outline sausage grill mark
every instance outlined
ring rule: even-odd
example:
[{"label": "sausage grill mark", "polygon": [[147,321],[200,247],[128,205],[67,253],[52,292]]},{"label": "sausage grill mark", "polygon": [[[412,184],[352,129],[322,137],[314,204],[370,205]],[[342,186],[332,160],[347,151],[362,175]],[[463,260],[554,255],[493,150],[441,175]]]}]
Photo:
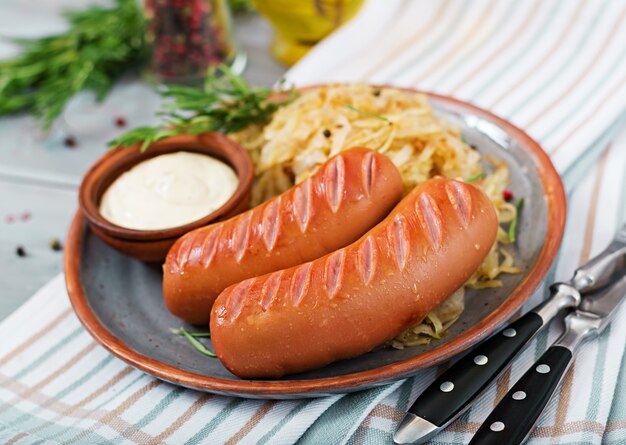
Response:
[{"label": "sausage grill mark", "polygon": [[416,209],[417,215],[423,230],[430,245],[436,251],[440,249],[442,242],[443,233],[442,232],[442,217],[441,212],[433,198],[424,191],[419,197],[416,203]]},{"label": "sausage grill mark", "polygon": [[264,311],[268,310],[277,297],[280,284],[282,279],[283,271],[279,271],[272,274],[268,277],[263,284],[261,291],[261,296],[260,300],[261,306]]},{"label": "sausage grill mark", "polygon": [[240,263],[246,251],[248,244],[250,233],[250,225],[252,213],[251,212],[247,212],[244,217],[239,220],[233,234],[233,248],[235,256],[236,261]]},{"label": "sausage grill mark", "polygon": [[463,227],[467,228],[471,213],[471,197],[466,187],[465,187],[457,182],[449,182],[445,184],[445,189],[449,200],[459,217]]},{"label": "sausage grill mark", "polygon": [[326,197],[329,206],[333,213],[337,212],[341,204],[342,199],[345,186],[345,163],[342,155],[337,157],[326,168],[324,179],[324,185]]},{"label": "sausage grill mark", "polygon": [[184,268],[187,263],[188,257],[189,257],[190,249],[193,247],[196,236],[187,236],[183,241],[178,251],[178,255],[177,256],[176,261],[180,268]]},{"label": "sausage grill mark", "polygon": [[362,162],[362,168],[361,166],[362,173],[363,189],[367,198],[370,199],[372,187],[375,164],[374,152],[369,152],[364,158]]},{"label": "sausage grill mark", "polygon": [[272,252],[275,246],[279,229],[279,226],[281,222],[279,209],[282,199],[281,195],[278,198],[269,202],[264,210],[262,220],[263,240],[268,252]]},{"label": "sausage grill mark", "polygon": [[203,260],[202,265],[205,269],[209,267],[213,260],[215,256],[218,244],[218,240],[221,234],[222,229],[223,225],[218,225],[218,227],[211,230],[208,235],[203,242],[203,247],[202,254]]},{"label": "sausage grill mark", "polygon": [[226,304],[227,309],[230,316],[230,321],[234,321],[240,314],[244,305],[246,298],[247,291],[256,280],[256,278],[251,279],[245,280],[240,283],[234,287],[231,291]]},{"label": "sausage grill mark", "polygon": [[392,255],[399,270],[403,271],[406,265],[406,262],[409,250],[409,235],[405,218],[401,215],[397,215],[393,220],[389,226],[387,235],[389,243],[392,249]]},{"label": "sausage grill mark", "polygon": [[332,300],[336,295],[341,285],[343,278],[345,259],[345,249],[341,249],[328,256],[325,266],[324,275],[324,287],[328,298]]},{"label": "sausage grill mark", "polygon": [[307,178],[300,186],[295,188],[293,199],[293,213],[302,233],[305,232],[310,220],[311,195],[311,180]]},{"label": "sausage grill mark", "polygon": [[360,273],[361,279],[364,284],[369,284],[374,274],[376,266],[377,256],[376,250],[373,245],[373,241],[371,236],[368,236],[363,242],[358,251],[357,258],[358,256],[358,269]]},{"label": "sausage grill mark", "polygon": [[297,268],[295,272],[293,273],[290,291],[292,304],[295,306],[299,305],[301,301],[303,296],[307,293],[310,282],[311,275],[311,271],[312,263],[310,262],[304,264]]},{"label": "sausage grill mark", "polygon": [[200,262],[203,257],[203,247],[206,239],[209,235],[208,231],[204,231],[200,233],[194,238],[193,242],[189,248],[189,252],[186,263],[191,264],[196,264]]},{"label": "sausage grill mark", "polygon": [[217,251],[217,247],[219,243],[220,236],[222,233],[222,227],[221,223],[218,227],[210,231],[209,235],[205,239],[202,248],[202,255],[203,259],[202,266],[205,269],[210,266]]}]

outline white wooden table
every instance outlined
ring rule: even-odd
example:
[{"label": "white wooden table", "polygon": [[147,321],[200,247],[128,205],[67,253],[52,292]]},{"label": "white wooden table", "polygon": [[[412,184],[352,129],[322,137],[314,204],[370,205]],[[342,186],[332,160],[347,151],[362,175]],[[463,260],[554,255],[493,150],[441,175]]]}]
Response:
[{"label": "white wooden table", "polygon": [[[159,102],[154,92],[137,78],[129,77],[118,84],[103,104],[94,104],[92,95],[82,94],[69,104],[62,118],[47,135],[42,133],[33,119],[27,116],[18,116],[0,119],[0,321],[18,307],[46,282],[62,270],[62,252],[52,250],[48,244],[55,238],[63,241],[73,215],[77,208],[77,188],[85,171],[106,149],[106,142],[125,130],[116,127],[114,123],[116,116],[124,116],[129,128],[151,122],[153,113]],[[62,30],[65,22],[57,16],[60,9],[70,7],[80,7],[88,2],[81,0],[57,0],[44,2],[35,9],[31,3],[20,0],[0,0],[0,36],[34,36]],[[249,62],[244,76],[253,84],[271,86],[287,70],[271,58],[267,49],[272,30],[257,14],[242,14],[235,18],[236,40],[247,54]],[[0,40],[0,58],[14,54],[14,48]],[[69,148],[62,142],[67,135],[72,135],[77,141],[76,147]],[[22,245],[27,255],[21,258],[15,251]]]}]

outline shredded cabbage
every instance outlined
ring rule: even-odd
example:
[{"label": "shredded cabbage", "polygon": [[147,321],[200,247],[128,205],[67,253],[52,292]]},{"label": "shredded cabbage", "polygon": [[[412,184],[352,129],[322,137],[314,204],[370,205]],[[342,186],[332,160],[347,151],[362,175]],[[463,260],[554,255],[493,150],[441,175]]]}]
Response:
[{"label": "shredded cabbage", "polygon": [[391,346],[397,349],[402,349],[406,347],[428,344],[433,339],[440,339],[446,334],[450,326],[457,320],[464,309],[465,300],[464,297],[464,287],[461,287],[437,307],[427,314],[425,318],[418,324],[406,330],[394,338],[391,343]]},{"label": "shredded cabbage", "polygon": [[[401,172],[407,192],[416,185],[436,175],[465,178],[480,172],[480,154],[462,141],[459,131],[436,117],[425,95],[398,89],[378,89],[363,84],[328,86],[307,90],[296,100],[278,110],[267,125],[250,127],[233,136],[249,150],[255,163],[257,177],[253,189],[253,205],[257,205],[307,178],[330,157],[340,152],[356,146],[364,146],[387,154]],[[285,175],[291,177],[291,181],[284,181]]]}]

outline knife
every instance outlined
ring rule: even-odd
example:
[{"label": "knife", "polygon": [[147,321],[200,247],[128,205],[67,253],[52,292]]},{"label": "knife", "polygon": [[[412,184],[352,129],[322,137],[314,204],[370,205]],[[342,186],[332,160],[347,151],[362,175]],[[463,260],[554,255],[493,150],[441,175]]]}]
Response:
[{"label": "knife", "polygon": [[565,332],[520,379],[503,398],[481,426],[470,442],[473,445],[521,444],[531,432],[544,409],[571,364],[573,356],[581,343],[585,340],[596,337],[602,333],[626,297],[626,274],[606,290],[599,291],[597,295],[590,295],[584,297],[579,309],[565,316]]},{"label": "knife", "polygon": [[480,394],[499,376],[509,363],[538,332],[545,328],[563,309],[576,308],[581,302],[581,294],[592,293],[608,285],[618,272],[626,267],[626,223],[618,233],[615,238],[604,251],[582,266],[578,268],[569,282],[553,284],[550,288],[551,295],[548,299],[514,322],[504,328],[463,357],[440,376],[424,391],[411,407],[394,434],[394,442],[399,445],[410,444],[420,444],[427,441],[461,415]]}]

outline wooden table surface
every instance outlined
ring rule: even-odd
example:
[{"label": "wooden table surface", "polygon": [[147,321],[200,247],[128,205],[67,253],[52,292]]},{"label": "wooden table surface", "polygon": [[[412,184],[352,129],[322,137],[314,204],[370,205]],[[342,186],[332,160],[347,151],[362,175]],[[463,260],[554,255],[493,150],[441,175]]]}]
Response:
[{"label": "wooden table surface", "polygon": [[[52,250],[49,244],[53,238],[64,239],[72,216],[77,208],[77,188],[85,171],[106,149],[106,142],[125,130],[114,126],[115,116],[124,116],[130,128],[152,122],[152,114],[159,102],[154,92],[137,77],[128,77],[116,86],[104,103],[96,105],[91,94],[81,94],[70,103],[63,115],[47,135],[42,133],[33,119],[27,116],[0,118],[0,321],[29,298],[34,292],[62,270],[62,252]],[[247,53],[248,63],[244,76],[253,84],[270,86],[282,76],[286,69],[271,58],[267,49],[271,34],[270,26],[256,14],[246,13],[236,17],[234,22],[237,43]],[[80,7],[88,2],[80,0],[57,0],[43,3],[36,11],[21,0],[0,0],[0,28],[3,36],[27,36],[42,35],[63,29],[64,24],[57,14],[61,8]],[[15,54],[14,48],[0,40],[0,58]],[[67,135],[72,135],[78,143],[74,148],[67,148],[63,142]],[[24,248],[27,256],[21,257],[15,252],[19,245]]]}]

